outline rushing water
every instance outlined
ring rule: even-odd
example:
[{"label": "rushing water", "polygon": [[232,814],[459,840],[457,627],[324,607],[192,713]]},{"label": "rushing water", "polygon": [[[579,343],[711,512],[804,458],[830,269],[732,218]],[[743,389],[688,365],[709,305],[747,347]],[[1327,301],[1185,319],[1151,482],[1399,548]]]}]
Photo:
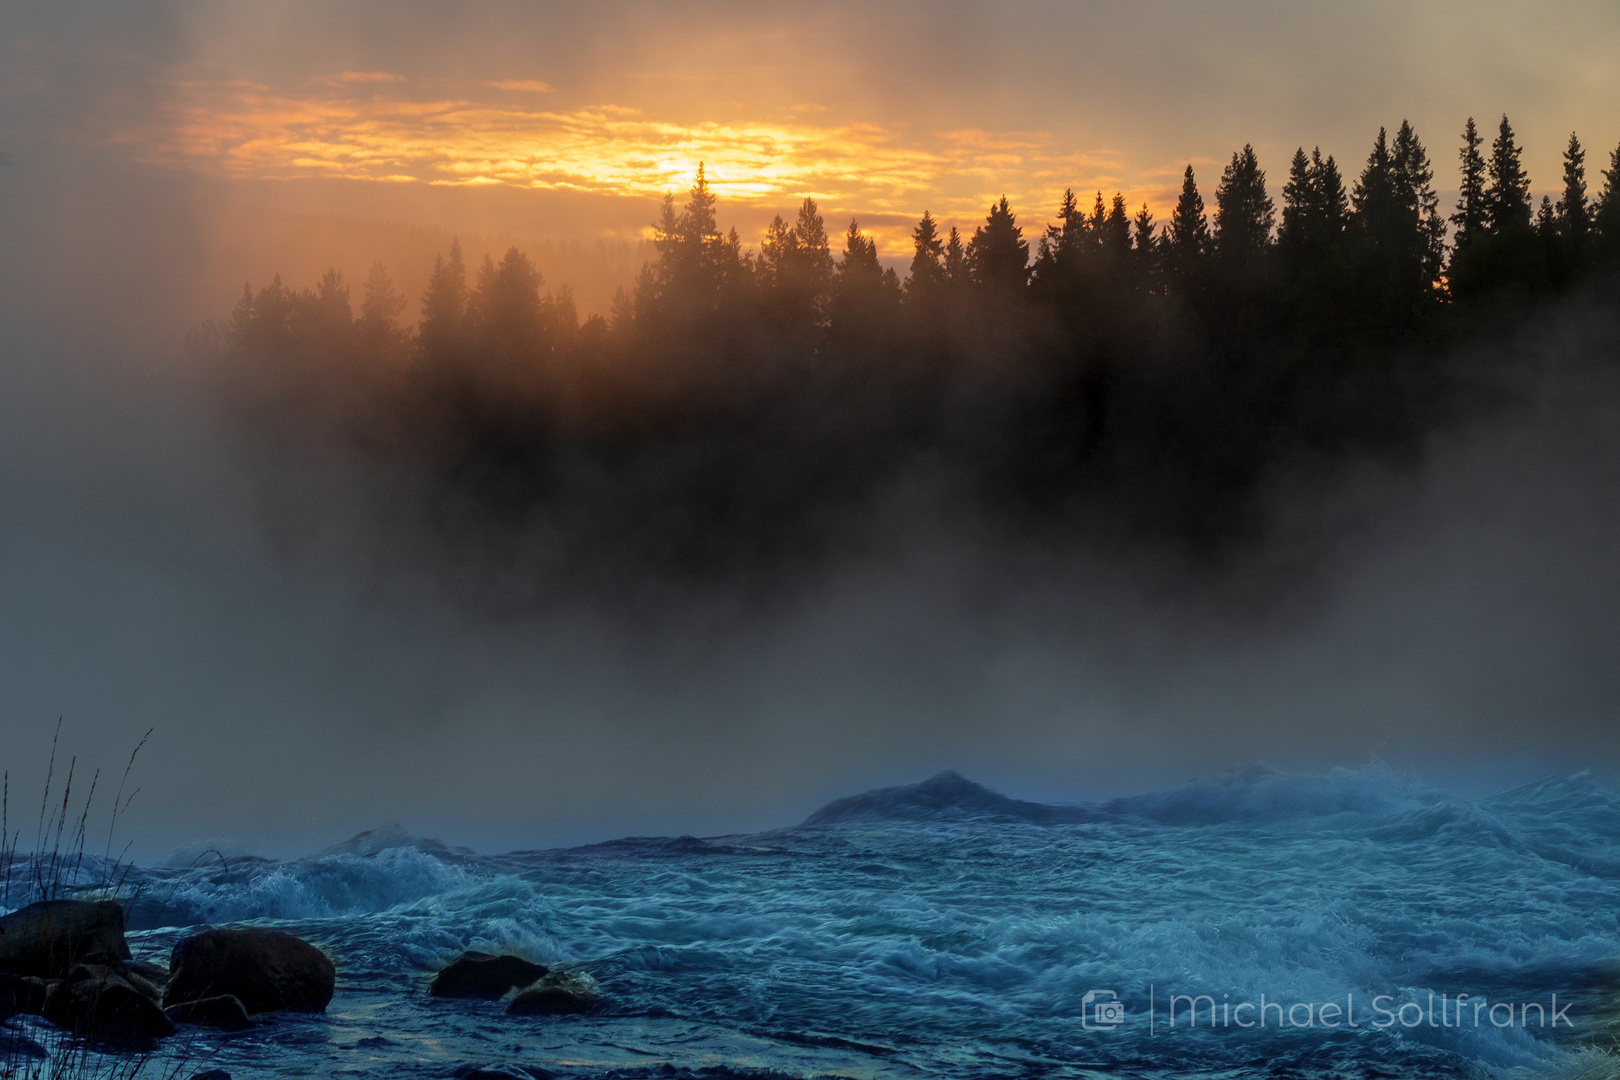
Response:
[{"label": "rushing water", "polygon": [[[321,944],[338,962],[338,991],[325,1017],[280,1017],[247,1033],[188,1035],[189,1068],[224,1067],[237,1076],[448,1077],[470,1065],[526,1076],[1133,1077],[1607,1077],[1617,1075],[1610,999],[1620,946],[1620,800],[1584,777],[1552,780],[1485,800],[1460,799],[1372,767],[1307,777],[1257,769],[1169,792],[1071,808],[1014,802],[953,776],[837,802],[802,826],[744,837],[629,839],[582,848],[482,856],[382,832],[314,858],[138,871],[131,943],[136,955],[164,961],[173,942],[199,925],[250,921],[281,927]],[[604,1007],[583,1017],[507,1017],[500,1002],[438,1001],[424,992],[432,971],[468,947],[587,969],[605,991]],[[1167,998],[1204,995],[1193,1028],[1183,999],[1172,1026]]]}]

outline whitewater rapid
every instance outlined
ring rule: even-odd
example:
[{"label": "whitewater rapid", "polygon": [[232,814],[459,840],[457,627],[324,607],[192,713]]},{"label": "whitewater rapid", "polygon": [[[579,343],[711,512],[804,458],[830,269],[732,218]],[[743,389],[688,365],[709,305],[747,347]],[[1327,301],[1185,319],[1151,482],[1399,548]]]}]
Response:
[{"label": "whitewater rapid", "polygon": [[[448,1077],[470,1065],[517,1076],[1136,1077],[1612,1077],[1620,932],[1620,800],[1585,776],[1552,780],[1483,800],[1460,799],[1378,766],[1308,776],[1255,768],[1168,792],[1083,806],[1053,807],[1007,799],[953,775],[839,801],[799,826],[745,837],[628,839],[580,848],[486,856],[384,831],[302,860],[219,859],[187,868],[138,868],[132,876],[131,945],[137,956],[164,961],[175,940],[205,924],[252,922],[279,926],[320,944],[338,963],[338,991],[325,1017],[282,1017],[247,1033],[189,1035],[189,1061],[246,1076]],[[500,1002],[441,1001],[424,993],[430,973],[469,947],[588,970],[607,999],[599,1013],[574,1017],[505,1017]],[[1263,1027],[1231,1024],[1231,1006],[1263,999],[1280,1007]],[[1199,1023],[1167,1026],[1166,997],[1198,999]],[[1555,995],[1563,1020],[1537,1027],[1539,1012]],[[1396,1021],[1377,1026],[1374,1000]]]}]

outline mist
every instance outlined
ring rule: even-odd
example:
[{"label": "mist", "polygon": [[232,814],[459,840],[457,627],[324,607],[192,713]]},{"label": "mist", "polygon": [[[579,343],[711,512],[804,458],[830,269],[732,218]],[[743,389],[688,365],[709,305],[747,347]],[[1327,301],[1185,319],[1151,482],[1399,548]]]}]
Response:
[{"label": "mist", "polygon": [[[1561,771],[1614,769],[1620,462],[1614,309],[1579,297],[1543,311],[1503,346],[1514,378],[1508,398],[1432,435],[1407,462],[1358,461],[1323,489],[1267,491],[1267,530],[1211,574],[1172,551],[1057,548],[930,520],[907,522],[895,541],[822,560],[768,602],[724,586],[660,593],[653,618],[576,597],[556,606],[471,604],[424,565],[411,537],[382,545],[368,477],[313,452],[265,484],[264,467],[220,403],[217,378],[185,358],[186,333],[227,312],[247,273],[259,284],[283,266],[247,265],[241,233],[221,226],[235,204],[217,181],[132,165],[107,148],[39,125],[7,128],[0,183],[0,549],[0,708],[14,793],[40,785],[58,716],[64,755],[115,772],[148,727],[155,731],[133,774],[142,790],[124,824],[140,858],[206,842],[266,854],[302,854],[384,821],[486,851],[581,842],[630,833],[731,833],[797,821],[830,797],[951,768],[1020,796],[1077,801],[1145,790],[1256,761],[1307,770],[1378,760],[1483,791]],[[158,56],[186,35],[162,24],[151,32]],[[53,76],[57,87],[95,66],[81,57]],[[336,264],[321,255],[317,220],[304,265]],[[56,104],[55,121],[83,118],[72,101]]]}]

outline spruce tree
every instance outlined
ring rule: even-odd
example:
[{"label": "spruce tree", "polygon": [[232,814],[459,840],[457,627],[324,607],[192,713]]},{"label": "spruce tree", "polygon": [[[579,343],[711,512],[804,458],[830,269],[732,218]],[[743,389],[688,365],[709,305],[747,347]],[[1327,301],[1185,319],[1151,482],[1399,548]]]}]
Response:
[{"label": "spruce tree", "polygon": [[875,241],[863,235],[857,221],[852,219],[846,232],[844,252],[834,271],[829,308],[829,329],[833,340],[845,345],[871,345],[874,338],[882,332],[884,321],[898,303],[899,289],[892,270],[887,270],[880,265]]},{"label": "spruce tree", "polygon": [[1315,225],[1321,215],[1319,190],[1303,147],[1299,147],[1291,160],[1288,179],[1282,190],[1283,206],[1278,236],[1279,247],[1289,265],[1297,266],[1303,262],[1310,247]]},{"label": "spruce tree", "polygon": [[1485,207],[1488,223],[1493,232],[1499,234],[1529,226],[1531,217],[1530,184],[1520,161],[1522,150],[1517,145],[1508,118],[1504,113],[1500,123],[1498,137],[1493,141],[1487,166],[1490,182],[1485,191]]},{"label": "spruce tree", "polygon": [[1274,217],[1274,205],[1266,191],[1265,175],[1250,144],[1234,154],[1217,188],[1214,237],[1216,250],[1224,259],[1252,264],[1268,249]]},{"label": "spruce tree", "polygon": [[1073,189],[1066,189],[1060,202],[1055,222],[1047,227],[1040,241],[1032,275],[1044,287],[1054,287],[1061,280],[1066,291],[1075,287],[1086,264],[1086,255],[1095,242],[1087,217],[1079,208]]},{"label": "spruce tree", "polygon": [[465,325],[467,302],[466,271],[459,239],[453,239],[448,260],[436,255],[432,274],[422,300],[418,336],[421,352],[429,359],[446,358],[455,352],[463,337]]},{"label": "spruce tree", "polygon": [[1484,144],[1473,118],[1468,117],[1463,135],[1463,146],[1459,153],[1461,164],[1460,193],[1456,211],[1450,219],[1455,226],[1454,249],[1460,253],[1468,246],[1487,232],[1488,216],[1486,189],[1487,165],[1478,148]]},{"label": "spruce tree", "polygon": [[1100,239],[1106,222],[1107,212],[1101,191],[1099,189],[1095,194],[1093,208],[1087,222],[1088,230],[1092,236]]},{"label": "spruce tree", "polygon": [[638,318],[671,319],[690,326],[695,322],[707,322],[715,316],[723,290],[733,290],[742,284],[741,247],[735,236],[723,237],[718,230],[715,195],[709,188],[704,164],[700,161],[686,207],[677,213],[672,195],[665,197],[654,231],[654,244],[659,254],[650,274],[638,281],[633,298]]},{"label": "spruce tree", "polygon": [[1148,204],[1144,202],[1132,221],[1132,233],[1133,249],[1144,257],[1153,253],[1157,245],[1155,234],[1154,216],[1149,208]]},{"label": "spruce tree", "polygon": [[857,220],[851,219],[846,235],[845,249],[836,268],[836,276],[839,281],[871,280],[881,275],[881,266],[878,259],[876,243],[862,233]]},{"label": "spruce tree", "polygon": [[1407,288],[1414,290],[1412,300],[1421,301],[1431,297],[1433,284],[1439,279],[1443,267],[1445,238],[1445,222],[1439,211],[1439,197],[1432,187],[1433,172],[1424,147],[1409,122],[1404,120],[1397,134],[1391,156],[1391,185],[1400,214],[1401,275]]},{"label": "spruce tree", "polygon": [[1028,243],[1022,239],[1022,233],[1006,197],[1002,196],[989,210],[984,225],[977,228],[967,248],[968,266],[971,278],[981,288],[1002,291],[1021,289],[1028,281]]},{"label": "spruce tree", "polygon": [[807,197],[801,204],[795,224],[790,226],[779,216],[774,218],[761,245],[755,275],[771,315],[785,326],[803,329],[824,324],[833,271],[833,263],[822,217],[814,200]]},{"label": "spruce tree", "polygon": [[[1296,293],[1315,294],[1331,286],[1331,279],[1339,270],[1340,252],[1349,215],[1348,199],[1336,163],[1331,156],[1324,158],[1318,146],[1308,157],[1300,147],[1291,161],[1289,179],[1283,190],[1284,206],[1278,237],[1279,253],[1291,277],[1291,286]],[[1312,298],[1306,303],[1315,304],[1328,298]]]},{"label": "spruce tree", "polygon": [[1592,215],[1592,246],[1594,254],[1601,264],[1607,266],[1620,264],[1620,146],[1610,154],[1610,168],[1602,171],[1604,185],[1595,202]]},{"label": "spruce tree", "polygon": [[794,230],[798,238],[804,264],[804,272],[808,288],[816,297],[824,297],[830,285],[833,269],[833,261],[822,216],[814,199],[806,196],[801,205]]},{"label": "spruce tree", "polygon": [[[1504,114],[1484,167],[1487,178],[1481,200],[1483,222],[1480,231],[1458,240],[1448,275],[1453,294],[1461,298],[1493,296],[1504,294],[1532,295],[1561,284],[1563,277],[1555,241],[1540,236],[1526,176],[1511,125]],[[1554,232],[1552,221],[1546,227]]]},{"label": "spruce tree", "polygon": [[1145,201],[1132,222],[1133,260],[1136,281],[1139,287],[1151,291],[1156,291],[1159,286],[1160,266],[1160,241],[1155,234],[1154,218]]},{"label": "spruce tree", "polygon": [[1395,195],[1392,157],[1388,144],[1386,129],[1381,127],[1362,173],[1352,190],[1353,216],[1360,230],[1367,235],[1381,238],[1388,230],[1387,221],[1394,213]]},{"label": "spruce tree", "polygon": [[305,290],[295,298],[292,313],[292,330],[303,340],[316,344],[317,348],[332,351],[346,351],[351,344],[353,321],[350,290],[341,273],[330,268],[324,275],[314,291]]},{"label": "spruce tree", "polygon": [[1556,207],[1558,233],[1574,258],[1578,259],[1586,246],[1591,227],[1591,212],[1588,204],[1585,174],[1585,153],[1576,134],[1572,132],[1564,156],[1563,191]]},{"label": "spruce tree", "polygon": [[394,360],[410,335],[398,326],[398,319],[407,307],[407,300],[398,293],[385,266],[380,262],[371,266],[364,288],[359,325],[365,349],[372,358]]},{"label": "spruce tree", "polygon": [[944,247],[943,264],[945,281],[953,288],[960,289],[969,283],[971,275],[966,247],[963,242],[959,230],[953,226],[950,230]]},{"label": "spruce tree", "polygon": [[1550,197],[1544,194],[1534,219],[1534,227],[1537,234],[1549,246],[1555,244],[1558,239],[1558,219],[1556,209]]},{"label": "spruce tree", "polygon": [[1172,212],[1170,225],[1163,239],[1165,259],[1172,270],[1182,276],[1193,274],[1210,247],[1209,227],[1204,215],[1204,204],[1197,188],[1193,167],[1189,164],[1185,169],[1182,189],[1176,205]]},{"label": "spruce tree", "polygon": [[688,203],[681,217],[681,231],[683,238],[690,244],[700,247],[719,238],[716,211],[717,198],[711,191],[707,182],[704,162],[699,162],[693,185],[690,190]]},{"label": "spruce tree", "polygon": [[942,265],[943,243],[939,237],[936,221],[926,209],[913,232],[914,254],[905,285],[905,291],[908,299],[921,300],[938,294],[945,278],[945,273]]},{"label": "spruce tree", "polygon": [[1335,160],[1331,155],[1323,159],[1318,148],[1312,152],[1312,170],[1320,201],[1322,236],[1325,242],[1332,246],[1341,237],[1349,221],[1349,198]]},{"label": "spruce tree", "polygon": [[1122,193],[1116,193],[1112,200],[1099,237],[1103,253],[1116,265],[1123,265],[1131,250],[1130,219]]},{"label": "spruce tree", "polygon": [[478,276],[478,284],[469,301],[480,343],[496,355],[507,360],[526,360],[545,350],[540,289],[544,282],[541,272],[519,248],[511,246],[498,265],[486,254]]}]

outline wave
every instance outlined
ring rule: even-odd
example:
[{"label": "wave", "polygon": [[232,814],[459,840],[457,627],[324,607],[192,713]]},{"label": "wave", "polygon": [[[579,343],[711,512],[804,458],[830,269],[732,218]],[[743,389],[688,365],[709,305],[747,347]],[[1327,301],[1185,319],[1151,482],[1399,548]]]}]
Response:
[{"label": "wave", "polygon": [[1200,825],[1252,820],[1280,820],[1303,817],[1324,817],[1345,814],[1380,816],[1425,808],[1445,801],[1446,795],[1376,762],[1356,769],[1335,768],[1323,774],[1292,773],[1261,765],[1247,765],[1208,780],[1195,780],[1175,790],[1114,799],[1102,805],[1109,814],[1140,818],[1168,825]]},{"label": "wave", "polygon": [[467,848],[448,845],[439,840],[410,834],[397,823],[363,831],[346,840],[322,850],[312,857],[316,859],[340,855],[371,857],[393,849],[407,848],[442,859],[464,859],[476,857],[476,853]]}]

